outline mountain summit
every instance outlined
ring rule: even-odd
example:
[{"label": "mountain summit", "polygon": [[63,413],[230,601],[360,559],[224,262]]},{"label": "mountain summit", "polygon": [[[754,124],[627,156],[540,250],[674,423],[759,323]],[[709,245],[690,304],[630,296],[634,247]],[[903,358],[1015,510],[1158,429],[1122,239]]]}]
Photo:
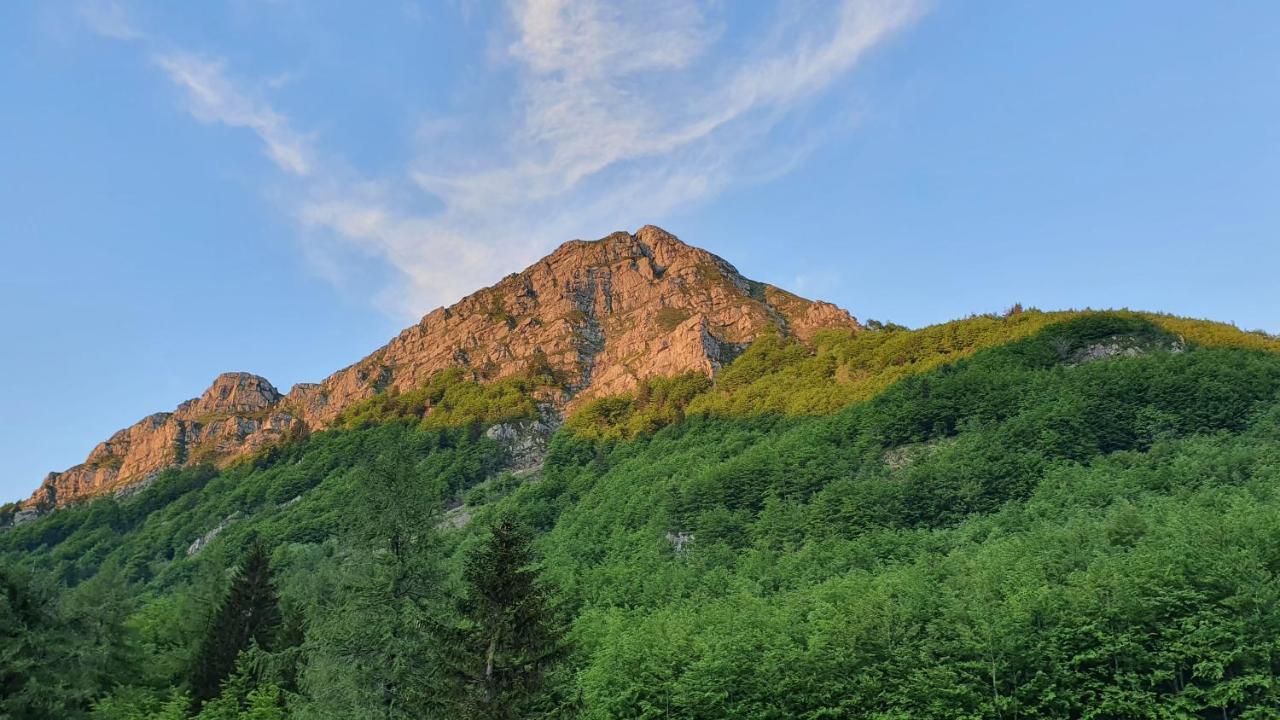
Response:
[{"label": "mountain summit", "polygon": [[618,232],[596,241],[569,241],[535,264],[446,308],[438,308],[367,357],[318,383],[299,384],[283,396],[266,379],[247,373],[221,374],[201,397],[183,403],[174,412],[153,414],[99,444],[81,465],[49,474],[25,506],[34,511],[137,486],[167,467],[200,462],[223,462],[304,432],[329,428],[346,408],[383,392],[411,392],[445,369],[461,368],[475,380],[490,381],[540,371],[557,377],[557,389],[542,400],[557,411],[592,398],[626,392],[646,378],[694,371],[713,374],[762,333],[778,333],[808,339],[821,328],[860,329],[856,319],[830,303],[810,301],[776,287],[747,279],[723,258],[685,243],[660,228],[647,225],[634,233]]}]

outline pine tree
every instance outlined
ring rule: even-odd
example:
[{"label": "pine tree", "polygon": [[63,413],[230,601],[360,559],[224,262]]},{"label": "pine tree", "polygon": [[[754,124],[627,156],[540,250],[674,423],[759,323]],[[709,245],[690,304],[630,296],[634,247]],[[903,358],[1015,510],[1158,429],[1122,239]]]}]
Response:
[{"label": "pine tree", "polygon": [[213,613],[196,652],[192,672],[192,690],[197,705],[218,696],[222,682],[234,672],[239,654],[255,642],[264,649],[269,649],[281,620],[281,616],[267,552],[260,542],[254,540],[234,577],[229,592]]},{"label": "pine tree", "polygon": [[492,720],[528,717],[548,709],[547,672],[563,657],[566,648],[561,625],[550,605],[546,588],[539,582],[530,541],[513,520],[503,519],[494,526],[489,539],[468,556],[464,569],[466,592],[457,609],[462,622],[444,632],[445,655],[454,680],[460,683],[457,712],[462,716]]}]

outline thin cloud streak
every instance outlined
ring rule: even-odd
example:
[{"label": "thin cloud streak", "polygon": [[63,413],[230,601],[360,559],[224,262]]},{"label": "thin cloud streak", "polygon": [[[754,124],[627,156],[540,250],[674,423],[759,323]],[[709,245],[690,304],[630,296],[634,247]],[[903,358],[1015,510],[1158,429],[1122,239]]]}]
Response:
[{"label": "thin cloud streak", "polygon": [[687,0],[516,0],[509,5],[508,35],[493,71],[510,73],[516,96],[510,114],[495,125],[474,126],[451,117],[431,119],[416,134],[436,141],[421,144],[400,175],[364,178],[339,156],[317,152],[312,141],[258,92],[247,91],[228,76],[226,62],[178,50],[154,53],[153,61],[184,94],[187,111],[199,121],[255,132],[269,158],[293,181],[284,203],[302,230],[305,254],[328,275],[342,272],[344,254],[372,258],[394,269],[399,279],[379,299],[390,312],[416,317],[534,260],[554,243],[582,234],[612,230],[625,222],[644,222],[709,198],[733,184],[787,172],[825,138],[825,126],[780,151],[768,141],[772,132],[847,75],[867,53],[920,17],[924,6],[913,0],[846,0],[837,6],[779,3],[771,33],[737,54],[718,51],[727,29],[711,12],[718,6]]},{"label": "thin cloud streak", "polygon": [[309,144],[306,138],[293,130],[289,121],[264,101],[253,98],[239,88],[225,75],[225,61],[207,59],[185,52],[178,51],[155,55],[153,60],[165,73],[173,84],[185,91],[188,111],[201,122],[251,129],[262,142],[270,159],[282,170],[301,177],[310,176],[312,169]]},{"label": "thin cloud streak", "polygon": [[771,39],[756,56],[718,58],[712,51],[724,32],[699,4],[685,0],[609,3],[586,0],[524,0],[511,6],[515,37],[506,50],[516,67],[519,108],[501,142],[476,170],[476,154],[424,153],[415,162],[409,177],[444,208],[420,226],[449,242],[443,247],[433,242],[430,257],[420,256],[399,236],[385,241],[403,261],[410,287],[405,297],[411,308],[444,301],[491,278],[495,271],[467,261],[459,265],[479,268],[482,276],[466,278],[461,289],[449,252],[482,258],[496,254],[512,264],[532,261],[552,243],[590,229],[615,229],[623,218],[648,220],[715,195],[745,175],[766,176],[792,168],[814,143],[807,141],[771,157],[774,167],[744,169],[743,158],[758,153],[770,131],[792,111],[845,76],[867,52],[920,17],[921,3],[847,1],[829,16],[807,17],[801,9],[779,19],[790,35]]}]

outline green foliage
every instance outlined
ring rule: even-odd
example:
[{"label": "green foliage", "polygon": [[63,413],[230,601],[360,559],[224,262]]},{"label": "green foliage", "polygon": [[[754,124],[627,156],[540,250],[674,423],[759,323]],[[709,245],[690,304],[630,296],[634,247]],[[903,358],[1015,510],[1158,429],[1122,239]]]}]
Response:
[{"label": "green foliage", "polygon": [[424,430],[490,425],[501,422],[537,416],[537,407],[533,395],[540,383],[547,381],[545,368],[539,369],[545,375],[512,377],[487,383],[467,378],[463,370],[455,368],[436,374],[422,387],[403,393],[390,389],[346,409],[336,424],[347,429],[357,429],[390,422],[416,422]]},{"label": "green foliage", "polygon": [[91,717],[95,720],[187,720],[190,698],[183,692],[173,689],[163,692],[126,685],[117,688],[94,704]]},{"label": "green foliage", "polygon": [[68,638],[52,636],[61,629],[50,611],[47,591],[32,586],[28,577],[0,565],[0,648],[0,711],[5,716],[53,717],[61,704],[57,697],[51,697],[41,687],[44,679],[40,676],[49,642],[65,642]]},{"label": "green foliage", "polygon": [[[230,468],[171,471],[132,498],[105,498],[0,532],[0,716],[136,718],[186,718],[184,674],[202,631],[200,610],[255,538],[276,549],[271,563],[290,641],[244,651],[202,718],[425,718],[544,711],[590,718],[1260,718],[1280,716],[1280,360],[1273,339],[1219,325],[1131,313],[1048,313],[1026,310],[913,331],[896,328],[820,335],[811,346],[771,337],[747,350],[710,386],[699,376],[650,381],[632,395],[589,403],[553,441],[543,468],[534,478],[503,472],[502,449],[472,429],[423,428],[453,386],[482,406],[490,387],[454,376],[417,401],[379,406],[348,428],[317,434]],[[465,495],[472,520],[460,529],[441,525],[441,507]],[[192,541],[224,527],[198,554],[186,554]],[[498,417],[472,407],[460,416]]]},{"label": "green foliage", "polygon": [[20,508],[19,504],[15,502],[0,504],[0,528],[4,528],[12,524],[14,517]]},{"label": "green foliage", "polygon": [[270,649],[281,623],[279,604],[266,549],[260,542],[254,541],[234,574],[228,593],[214,609],[196,651],[193,664],[191,685],[196,702],[201,703],[218,696],[224,682],[234,671],[241,654],[253,645]]},{"label": "green foliage", "polygon": [[127,677],[128,670],[137,660],[124,625],[130,606],[119,576],[110,572],[59,599],[42,579],[32,579],[25,572],[0,562],[0,718],[56,719],[85,717],[93,701],[109,688]]},{"label": "green foliage", "polygon": [[692,402],[687,412],[733,417],[744,417],[761,413],[800,414],[821,414],[833,412],[852,403],[872,397],[900,380],[963,358],[979,350],[1024,338],[1051,324],[1072,317],[1076,313],[1046,313],[1031,311],[1000,317],[984,315],[910,331],[891,324],[878,330],[819,332],[811,348],[795,340],[774,336],[755,343],[720,375],[714,391]]},{"label": "green foliage", "polygon": [[[581,408],[570,421],[569,426],[591,437],[627,437],[677,421],[685,415],[706,415],[722,417],[749,417],[762,414],[804,415],[827,414],[875,396],[901,380],[968,357],[978,351],[1026,338],[1054,324],[1103,317],[1104,322],[1125,321],[1115,327],[1116,335],[1127,335],[1140,328],[1138,340],[1151,340],[1150,329],[1163,330],[1165,345],[1172,338],[1208,347],[1231,347],[1280,352],[1280,340],[1223,324],[1147,313],[1078,311],[1048,312],[1018,309],[1003,316],[981,315],[915,330],[869,321],[865,331],[828,330],[818,333],[809,344],[776,335],[766,335],[755,342],[718,375],[713,386],[678,401],[658,415],[637,407],[631,395],[599,399]],[[1098,342],[1111,339],[1099,335]]]},{"label": "green foliage", "polygon": [[[357,430],[318,433],[305,440],[276,450],[254,461],[218,471],[205,467],[166,471],[144,490],[129,498],[106,497],[68,508],[0,533],[0,555],[63,583],[75,584],[93,576],[104,564],[117,564],[130,582],[145,582],[161,591],[192,584],[206,567],[223,568],[237,561],[251,534],[273,547],[295,543],[321,542],[348,528],[349,506],[361,472],[371,459],[396,450],[409,454],[425,484],[422,491],[443,502],[496,472],[503,454],[495,442],[463,430],[422,430],[394,423]],[[215,544],[191,558],[186,554],[193,541],[231,518]]]},{"label": "green foliage", "polygon": [[284,720],[288,717],[285,707],[285,696],[280,687],[272,682],[260,682],[254,677],[247,664],[242,661],[235,672],[224,682],[217,697],[204,704],[192,720]]},{"label": "green foliage", "polygon": [[458,623],[438,630],[447,668],[455,683],[453,717],[510,720],[546,713],[551,708],[546,686],[546,674],[564,655],[566,650],[561,629],[548,602],[547,590],[539,583],[529,539],[511,519],[503,519],[493,526],[488,538],[466,556],[462,574],[467,589],[457,606]]},{"label": "green foliage", "polygon": [[636,391],[628,394],[597,399],[588,403],[570,417],[568,424],[571,429],[585,436],[605,438],[627,438],[646,433],[651,433],[664,426],[680,422],[684,416],[684,410],[694,398],[712,388],[711,380],[701,373],[691,372],[669,378],[657,377],[641,380]]},{"label": "green foliage", "polygon": [[[718,704],[730,703],[722,713],[747,717],[825,717],[856,713],[887,717],[1131,717],[1266,716],[1275,712],[1275,587],[1266,568],[1277,560],[1277,544],[1260,540],[1274,531],[1280,463],[1274,415],[1243,436],[1211,436],[1164,442],[1149,453],[1116,454],[1089,467],[1065,463],[1049,474],[1028,499],[948,529],[924,531],[874,530],[849,539],[830,538],[826,529],[806,529],[807,543],[787,553],[758,546],[731,557],[704,545],[677,562],[696,565],[697,572],[667,575],[653,590],[653,609],[623,610],[605,601],[579,621],[597,648],[583,675],[589,716],[640,717],[648,707],[682,717],[716,717]],[[600,566],[619,566],[599,557]]]},{"label": "green foliage", "polygon": [[1206,347],[1238,348],[1274,352],[1280,351],[1280,337],[1257,331],[1244,331],[1231,324],[1179,317],[1168,315],[1143,313],[1142,317],[1150,320],[1164,329],[1180,336],[1193,343]]},{"label": "green foliage", "polygon": [[308,659],[303,685],[311,713],[327,717],[359,717],[366,713],[384,719],[430,717],[440,703],[432,659],[437,654],[424,629],[430,623],[442,592],[441,548],[432,528],[439,517],[439,498],[420,492],[424,484],[410,457],[397,449],[373,460],[361,473],[352,507],[348,537],[353,541],[351,550],[336,557],[336,576],[317,584],[325,590],[309,599],[310,628],[304,648]]},{"label": "green foliage", "polygon": [[[511,504],[543,522],[547,571],[581,608],[576,632],[589,648],[579,676],[588,717],[797,717],[856,716],[901,717],[1082,716],[1099,701],[1104,715],[1268,716],[1276,708],[1270,610],[1261,628],[1245,628],[1232,609],[1247,596],[1250,609],[1268,605],[1268,575],[1249,569],[1274,563],[1275,543],[1255,543],[1265,530],[1188,552],[1198,536],[1230,534],[1240,502],[1254,506],[1241,521],[1270,523],[1280,498],[1269,488],[1260,504],[1255,494],[1279,481],[1280,358],[1241,350],[1196,349],[1079,364],[1080,351],[1123,334],[1156,349],[1172,339],[1160,329],[1126,317],[1092,317],[1054,326],[1028,339],[919,376],[831,418],[697,419],[631,444],[597,443],[569,436],[557,437],[541,483],[518,491]],[[1178,639],[1192,632],[1219,640],[1193,647]]]}]

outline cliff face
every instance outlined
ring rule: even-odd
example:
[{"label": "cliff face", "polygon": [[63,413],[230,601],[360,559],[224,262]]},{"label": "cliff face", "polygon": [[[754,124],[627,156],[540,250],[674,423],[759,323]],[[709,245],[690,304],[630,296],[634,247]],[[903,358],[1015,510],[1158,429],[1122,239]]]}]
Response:
[{"label": "cliff face", "polygon": [[166,467],[201,461],[220,462],[262,448],[295,433],[326,428],[347,407],[389,388],[405,391],[418,387],[439,371],[460,366],[489,381],[536,369],[552,369],[563,382],[563,392],[549,401],[565,408],[594,397],[628,391],[641,379],[695,370],[712,374],[761,333],[777,331],[807,339],[820,328],[859,328],[849,313],[827,303],[809,301],[772,286],[748,280],[722,258],[684,243],[659,228],[647,226],[633,235],[619,232],[597,241],[571,241],[532,266],[449,307],[436,309],[374,353],[319,383],[298,384],[283,397],[266,379],[245,373],[223,374],[201,397],[183,403],[174,412],[152,415],[98,445],[83,464],[48,476],[26,506],[43,509],[137,485]]},{"label": "cliff face", "polygon": [[94,448],[84,463],[62,472],[50,472],[26,505],[38,508],[62,505],[79,499],[121,490],[145,481],[161,469],[186,463],[218,460],[250,452],[279,441],[302,427],[301,421],[280,403],[282,396],[266,379],[247,373],[225,373],[217,378],[201,397],[187,401],[170,413],[156,413],[117,433]]}]

